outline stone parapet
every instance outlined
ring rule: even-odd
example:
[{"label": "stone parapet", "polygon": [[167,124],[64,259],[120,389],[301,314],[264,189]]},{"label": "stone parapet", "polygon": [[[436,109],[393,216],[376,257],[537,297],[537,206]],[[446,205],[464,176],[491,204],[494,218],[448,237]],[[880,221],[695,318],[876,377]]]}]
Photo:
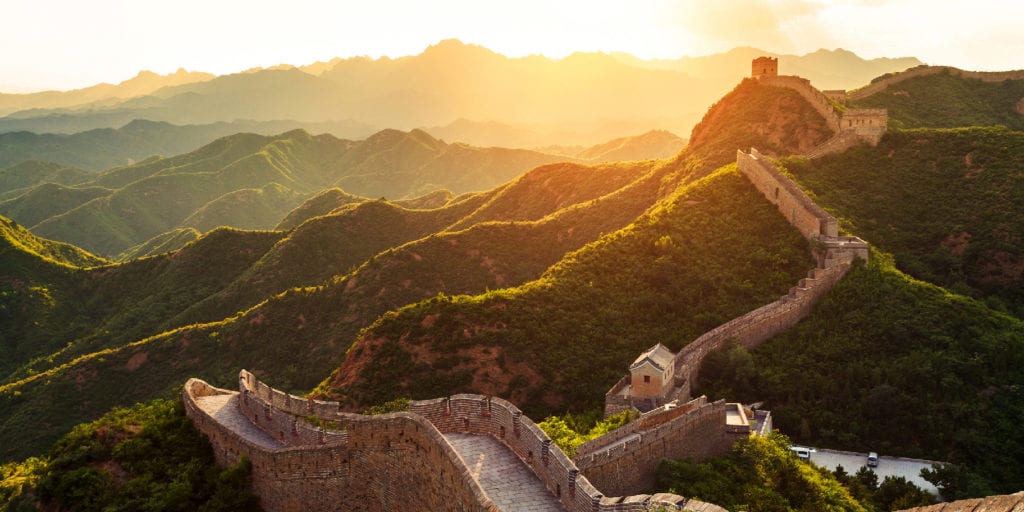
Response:
[{"label": "stone parapet", "polygon": [[797,228],[806,238],[817,239],[822,236],[831,237],[838,236],[838,224],[835,218],[827,213],[790,179],[755,149],[752,147],[749,154],[737,150],[737,164],[739,169],[758,190],[771,202],[777,206],[779,210],[793,226]]},{"label": "stone parapet", "polygon": [[[493,436],[524,461],[568,512],[643,511],[669,506],[676,510],[701,510],[725,512],[718,506],[669,494],[609,497],[598,491],[576,466],[537,425],[512,404],[499,398],[465,394],[431,400],[412,401],[407,412],[370,416],[341,412],[336,402],[313,401],[278,391],[257,380],[253,374],[243,370],[238,377],[241,393],[215,388],[200,380],[190,378],[182,392],[187,414],[213,445],[218,464],[235,465],[244,457],[252,462],[252,488],[267,512],[316,510],[379,511],[399,509],[495,511],[499,510],[444,435],[451,432]],[[238,401],[238,414],[263,432],[288,445],[283,448],[265,448],[209,414],[200,404],[207,397],[233,395]],[[313,418],[324,425],[310,425],[305,418]],[[287,430],[306,423],[297,434]]]},{"label": "stone parapet", "polygon": [[761,84],[772,86],[789,88],[800,94],[825,120],[829,128],[834,132],[840,132],[840,119],[830,98],[811,85],[809,80],[796,76],[763,76],[759,78]]}]

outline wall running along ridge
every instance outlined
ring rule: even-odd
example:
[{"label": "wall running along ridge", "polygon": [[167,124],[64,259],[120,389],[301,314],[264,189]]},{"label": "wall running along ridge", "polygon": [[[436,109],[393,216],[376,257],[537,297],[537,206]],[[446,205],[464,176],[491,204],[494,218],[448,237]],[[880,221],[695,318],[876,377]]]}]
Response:
[{"label": "wall running along ridge", "polygon": [[823,210],[792,181],[755,149],[751,148],[750,154],[737,151],[737,167],[767,199],[777,206],[786,219],[806,237],[821,244],[822,250],[816,252],[818,267],[812,270],[780,299],[727,322],[702,335],[681,349],[675,357],[677,382],[690,390],[704,358],[709,352],[721,348],[731,341],[750,349],[789,328],[810,313],[814,306],[847,272],[856,258],[867,260],[869,255],[867,242],[855,237],[839,237],[837,220]]},{"label": "wall running along ridge", "polygon": [[[338,403],[305,399],[274,390],[243,369],[239,378],[241,393],[215,388],[200,380],[190,378],[182,392],[187,415],[210,440],[219,464],[231,466],[246,456],[252,463],[252,487],[267,512],[319,510],[359,511],[410,510],[465,510],[494,512],[498,509],[443,434],[456,432],[493,436],[523,460],[568,511],[645,511],[664,506],[671,510],[726,512],[718,506],[669,494],[643,495],[609,498],[595,488],[568,457],[527,417],[512,404],[502,399],[466,394],[411,403],[408,412],[369,416],[340,412]],[[201,407],[200,400],[227,395],[236,401],[248,424],[224,424]],[[282,445],[271,449],[253,441],[240,431],[256,427]],[[313,418],[327,428],[309,423],[305,418]]]},{"label": "wall running along ridge", "polygon": [[980,80],[986,82],[1001,82],[1007,80],[1024,80],[1024,70],[997,72],[989,72],[967,71],[953,67],[943,66],[918,66],[885,78],[857,90],[850,92],[847,97],[851,100],[859,100],[883,91],[889,87],[911,78],[939,74],[945,72],[955,76]]},{"label": "wall running along ridge", "polygon": [[[877,145],[887,128],[888,116],[886,109],[847,109],[841,113],[836,110],[835,105],[828,95],[823,93],[811,85],[809,80],[796,76],[762,76],[757,79],[764,85],[789,88],[797,92],[825,119],[827,126],[835,132],[834,136],[807,153],[808,158],[815,158],[828,154],[841,152],[862,142]],[[832,91],[833,96],[837,95],[837,91]]]},{"label": "wall running along ridge", "polygon": [[[790,179],[754,148],[748,154],[737,151],[737,168],[785,217],[805,237],[819,244],[817,268],[813,269],[780,299],[742,315],[705,333],[681,349],[675,356],[675,388],[663,400],[689,400],[693,383],[707,354],[734,342],[751,349],[794,325],[809,314],[815,305],[847,272],[856,258],[868,260],[868,245],[857,237],[839,237],[837,220],[820,207]],[[698,461],[728,452],[736,440],[751,433],[750,427],[742,428],[726,426],[726,410],[730,406],[723,401],[708,404],[703,396],[675,408],[657,409],[633,422],[577,448],[576,463],[591,481],[610,492],[627,494],[655,486],[655,470],[661,459],[691,457]],[[631,381],[627,375],[606,393],[605,416],[633,408],[633,404],[624,391]]]}]

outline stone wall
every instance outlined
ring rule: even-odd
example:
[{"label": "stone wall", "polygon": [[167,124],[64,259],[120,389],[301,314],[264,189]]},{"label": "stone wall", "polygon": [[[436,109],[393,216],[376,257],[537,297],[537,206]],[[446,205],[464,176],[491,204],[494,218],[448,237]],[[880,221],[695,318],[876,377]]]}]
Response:
[{"label": "stone wall", "polygon": [[842,131],[807,152],[804,156],[810,159],[818,158],[830,154],[840,153],[858,145],[863,142],[861,136],[856,133],[849,131]]},{"label": "stone wall", "polygon": [[673,407],[662,407],[644,414],[640,418],[610,432],[603,436],[585,443],[577,447],[575,457],[578,458],[598,451],[627,437],[647,429],[660,425],[705,405],[708,401],[704,395],[679,406]]},{"label": "stone wall", "polygon": [[625,390],[630,384],[630,375],[626,375],[619,380],[605,395],[605,402],[604,417],[606,417],[633,409],[632,403],[629,397],[624,395]]},{"label": "stone wall", "polygon": [[856,258],[867,260],[869,255],[867,244],[858,237],[839,237],[837,221],[809,198],[798,186],[752,147],[750,155],[738,151],[737,159],[739,169],[767,199],[777,205],[789,222],[808,238],[817,241],[821,246],[817,253],[818,267],[813,269],[781,298],[729,321],[703,334],[678,352],[675,359],[676,375],[690,386],[698,376],[700,366],[708,353],[734,341],[749,349],[786,330],[810,313],[815,304],[843,277]]},{"label": "stone wall", "polygon": [[809,80],[796,76],[766,76],[760,78],[760,83],[772,86],[789,88],[799,93],[825,120],[829,128],[834,132],[840,132],[840,119],[830,99],[811,85]]},{"label": "stone wall", "polygon": [[809,198],[794,182],[784,175],[753,147],[749,155],[737,150],[737,163],[739,169],[769,201],[776,205],[785,218],[807,238],[817,239],[821,236],[838,236],[838,226],[837,221]]},{"label": "stone wall", "polygon": [[577,456],[575,460],[580,469],[594,485],[611,494],[632,494],[652,488],[655,483],[655,473],[659,463],[664,458],[677,459],[689,457],[699,460],[728,452],[739,436],[727,433],[725,429],[727,405],[723,400],[706,404],[652,428],[638,430],[619,439],[614,443],[592,452]]},{"label": "stone wall", "polygon": [[[809,80],[796,76],[767,76],[760,78],[760,82],[766,85],[789,88],[799,93],[820,114],[824,117],[829,127],[834,133],[833,137],[817,147],[811,150],[812,158],[845,150],[862,141],[876,146],[887,130],[888,116],[886,109],[848,109],[841,114],[836,111],[833,100],[841,94],[845,96],[845,91],[827,91],[823,93],[811,85]],[[844,132],[853,132],[857,137],[844,136]]]},{"label": "stone wall", "polygon": [[885,90],[889,87],[911,78],[948,72],[952,75],[967,78],[976,79],[987,82],[1000,82],[1011,79],[1016,80],[1024,80],[1024,70],[1020,70],[1000,72],[989,72],[967,71],[952,67],[944,66],[919,66],[885,78],[849,93],[847,97],[851,100],[857,100],[865,98]]},{"label": "stone wall", "polygon": [[[495,436],[524,461],[569,512],[639,512],[662,506],[677,510],[726,512],[718,506],[669,494],[641,495],[608,498],[598,491],[565,454],[520,410],[505,400],[477,395],[456,395],[446,398],[411,402],[409,411],[372,417],[340,412],[338,403],[305,399],[273,390],[244,370],[240,374],[239,408],[246,418],[254,418],[253,424],[289,446],[279,449],[263,448],[211,417],[195,403],[202,397],[237,393],[212,387],[196,379],[189,379],[182,394],[187,413],[199,430],[209,437],[219,464],[234,465],[244,456],[252,462],[253,490],[267,512],[318,510],[449,510],[498,511],[443,434],[455,432]],[[327,430],[315,425],[300,426],[298,435],[288,430],[309,415],[329,424]]]},{"label": "stone wall", "polygon": [[[496,508],[470,474],[458,455],[437,429],[422,417],[407,413],[368,417],[347,416],[345,441],[330,445],[295,446],[282,449],[269,449],[259,446],[212,418],[196,405],[196,399],[203,396],[233,393],[215,388],[192,378],[185,386],[183,397],[187,413],[197,428],[210,439],[218,462],[223,465],[237,464],[243,456],[252,462],[252,490],[260,499],[262,508],[268,512],[317,510],[362,511],[402,510],[412,508],[423,510],[467,510],[497,512]],[[247,410],[261,412],[263,397],[250,391]],[[285,417],[288,413],[278,409],[271,412],[271,416]]]},{"label": "stone wall", "polygon": [[888,123],[888,114],[886,109],[849,109],[843,113],[840,121],[841,129],[845,132],[850,130],[872,145],[877,145],[886,131]]}]

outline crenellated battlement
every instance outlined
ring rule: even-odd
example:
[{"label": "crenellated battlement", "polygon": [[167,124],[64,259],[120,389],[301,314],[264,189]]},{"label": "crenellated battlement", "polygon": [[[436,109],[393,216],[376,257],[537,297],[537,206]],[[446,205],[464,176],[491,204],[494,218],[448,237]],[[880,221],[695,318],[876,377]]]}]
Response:
[{"label": "crenellated battlement", "polygon": [[252,462],[252,487],[267,512],[316,510],[377,511],[400,509],[502,511],[479,480],[479,469],[470,469],[447,436],[453,434],[474,434],[495,439],[531,470],[551,496],[552,510],[583,511],[645,511],[664,506],[674,510],[725,511],[717,506],[669,494],[605,497],[535,423],[511,403],[499,398],[468,394],[411,402],[407,412],[370,416],[342,412],[338,403],[308,399],[274,390],[243,369],[239,376],[239,392],[217,389],[198,379],[189,379],[182,393],[187,415],[210,440],[219,464],[231,465],[246,457]]},{"label": "crenellated battlement", "polygon": [[824,155],[844,151],[864,141],[873,146],[878,144],[887,129],[888,115],[886,109],[848,109],[842,110],[835,108],[838,103],[845,102],[848,97],[845,91],[831,90],[823,92],[812,86],[809,80],[798,76],[777,75],[777,73],[759,73],[758,64],[764,57],[753,60],[752,76],[764,85],[788,88],[797,92],[825,119],[826,123],[834,133],[833,137],[814,148],[806,155],[810,158],[816,158]]}]

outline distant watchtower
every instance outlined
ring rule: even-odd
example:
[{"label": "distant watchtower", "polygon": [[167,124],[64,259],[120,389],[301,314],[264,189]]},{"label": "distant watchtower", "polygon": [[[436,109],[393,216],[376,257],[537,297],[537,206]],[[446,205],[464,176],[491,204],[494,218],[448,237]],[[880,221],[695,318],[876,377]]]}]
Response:
[{"label": "distant watchtower", "polygon": [[778,59],[770,57],[759,57],[752,60],[752,72],[751,76],[754,78],[760,78],[764,76],[774,77],[778,75]]}]

